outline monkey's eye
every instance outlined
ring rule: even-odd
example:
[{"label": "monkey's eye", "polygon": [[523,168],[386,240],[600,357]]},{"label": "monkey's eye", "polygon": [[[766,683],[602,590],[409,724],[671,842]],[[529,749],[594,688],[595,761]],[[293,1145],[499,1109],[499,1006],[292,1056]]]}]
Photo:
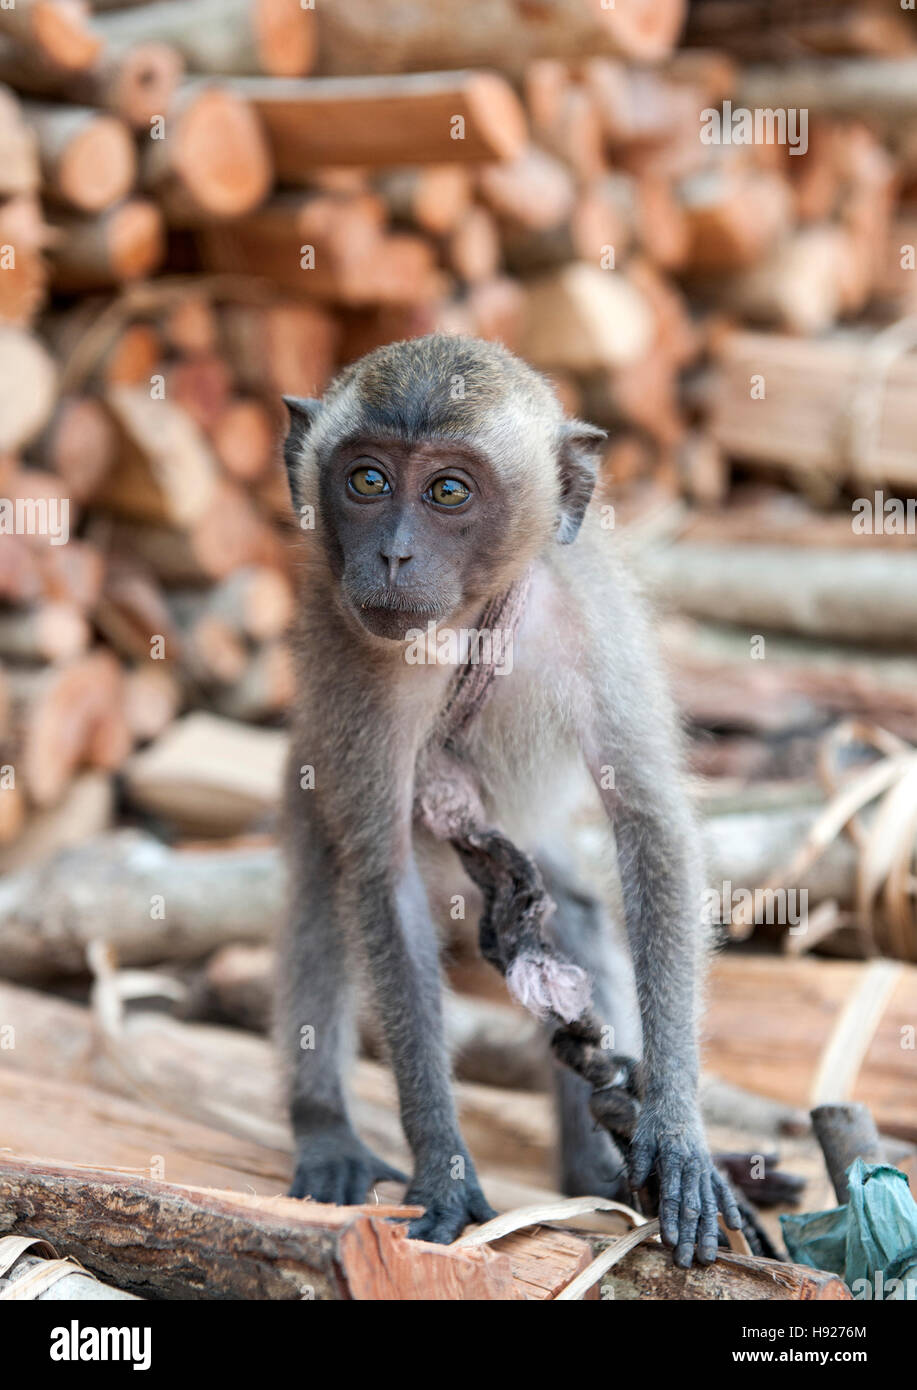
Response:
[{"label": "monkey's eye", "polygon": [[439,505],[449,507],[459,507],[470,497],[471,493],[467,485],[457,478],[446,477],[438,479],[432,484],[428,496]]},{"label": "monkey's eye", "polygon": [[366,466],[357,469],[349,476],[348,485],[350,489],[362,496],[373,497],[384,495],[391,492],[391,488],[386,478],[380,470],[374,467]]}]

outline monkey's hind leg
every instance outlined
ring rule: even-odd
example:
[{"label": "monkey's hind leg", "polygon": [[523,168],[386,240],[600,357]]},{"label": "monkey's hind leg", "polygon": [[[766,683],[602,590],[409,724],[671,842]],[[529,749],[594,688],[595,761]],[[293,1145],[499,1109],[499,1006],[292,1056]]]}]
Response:
[{"label": "monkey's hind leg", "polygon": [[343,934],[335,921],[327,879],[322,870],[323,857],[310,834],[291,858],[292,885],[290,921],[280,951],[277,1031],[282,1053],[288,1059],[290,1112],[295,1142],[294,1175],[289,1195],[338,1204],[362,1204],[375,1181],[407,1181],[406,1175],[379,1158],[358,1137],[348,1116],[343,1083],[344,1069],[353,1051],[353,1011]]},{"label": "monkey's hind leg", "polygon": [[[609,1043],[614,1052],[640,1056],[640,1035],[631,970],[626,953],[616,939],[605,905],[589,894],[578,891],[555,866],[540,860],[545,885],[558,908],[547,927],[561,953],[587,971],[592,985],[594,1014],[613,1030]],[[627,1201],[630,1192],[624,1159],[608,1132],[595,1121],[590,1111],[591,1085],[567,1067],[555,1064],[555,1082],[559,1135],[559,1174],[561,1189],[567,1196],[592,1195]]]}]

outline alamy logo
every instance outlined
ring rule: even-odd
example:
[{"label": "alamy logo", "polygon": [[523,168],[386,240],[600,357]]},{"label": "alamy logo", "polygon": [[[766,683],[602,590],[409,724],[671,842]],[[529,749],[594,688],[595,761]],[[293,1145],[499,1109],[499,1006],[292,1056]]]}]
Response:
[{"label": "alamy logo", "polygon": [[852,505],[852,530],[856,534],[917,535],[917,498],[886,497],[884,491],[876,490],[872,498],[864,497],[855,499]]},{"label": "alamy logo", "polygon": [[790,155],[804,155],[808,148],[808,109],[786,108],[758,108],[734,107],[728,99],[723,102],[722,109],[706,108],[701,112],[701,142],[707,144],[728,145],[775,144],[787,146]]},{"label": "alamy logo", "polygon": [[51,546],[66,544],[69,539],[69,498],[53,496],[49,498],[0,498],[0,535],[38,535],[48,537]]},{"label": "alamy logo", "polygon": [[132,1362],[134,1370],[148,1370],[151,1363],[151,1329],[147,1327],[81,1327],[77,1319],[72,1319],[68,1326],[56,1326],[51,1331],[50,1358],[57,1361],[119,1361]]},{"label": "alamy logo", "polygon": [[724,880],[720,887],[705,889],[702,895],[702,907],[705,921],[713,925],[729,926],[737,917],[746,924],[763,923],[788,927],[791,935],[806,931],[808,919],[808,889],[736,888],[730,880]]},{"label": "alamy logo", "polygon": [[425,628],[409,629],[405,635],[406,645],[404,657],[407,664],[430,665],[482,665],[493,666],[495,675],[511,674],[513,667],[513,628],[467,629],[439,628],[435,621],[430,621]]}]

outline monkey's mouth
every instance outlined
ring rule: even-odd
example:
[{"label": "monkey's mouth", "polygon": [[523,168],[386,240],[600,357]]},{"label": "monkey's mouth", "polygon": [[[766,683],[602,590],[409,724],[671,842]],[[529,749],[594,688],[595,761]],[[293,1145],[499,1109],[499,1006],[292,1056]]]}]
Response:
[{"label": "monkey's mouth", "polygon": [[441,602],[437,602],[428,594],[420,595],[388,589],[381,589],[363,593],[359,599],[350,595],[352,609],[363,627],[373,635],[396,641],[404,641],[410,634],[426,631],[428,624],[440,621],[448,611]]}]

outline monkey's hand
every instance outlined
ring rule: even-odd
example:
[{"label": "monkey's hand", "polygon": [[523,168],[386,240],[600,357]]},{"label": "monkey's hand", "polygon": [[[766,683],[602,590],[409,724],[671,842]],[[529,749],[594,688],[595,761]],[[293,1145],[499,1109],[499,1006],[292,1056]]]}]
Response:
[{"label": "monkey's hand", "polygon": [[471,1158],[463,1148],[452,1144],[450,1152],[438,1153],[430,1159],[418,1160],[418,1167],[405,1198],[405,1203],[425,1206],[424,1215],[411,1221],[408,1228],[408,1237],[443,1244],[452,1243],[469,1223],[487,1221],[497,1215],[486,1200],[479,1184]]},{"label": "monkey's hand", "polygon": [[739,1230],[741,1223],[738,1208],[727,1183],[715,1168],[707,1147],[699,1114],[695,1111],[686,1121],[666,1122],[650,1101],[642,1109],[630,1148],[629,1164],[631,1182],[635,1190],[644,1186],[654,1169],[658,1177],[660,1229],[664,1243],[675,1250],[674,1261],[680,1268],[690,1267],[695,1251],[700,1265],[715,1262],[718,1246],[718,1211],[722,1212],[728,1227]]},{"label": "monkey's hand", "polygon": [[293,1197],[310,1197],[315,1201],[343,1205],[355,1205],[364,1202],[371,1187],[378,1181],[407,1182],[407,1175],[375,1155],[349,1128],[341,1127],[314,1132],[299,1138],[297,1142],[295,1172],[289,1195]]}]

